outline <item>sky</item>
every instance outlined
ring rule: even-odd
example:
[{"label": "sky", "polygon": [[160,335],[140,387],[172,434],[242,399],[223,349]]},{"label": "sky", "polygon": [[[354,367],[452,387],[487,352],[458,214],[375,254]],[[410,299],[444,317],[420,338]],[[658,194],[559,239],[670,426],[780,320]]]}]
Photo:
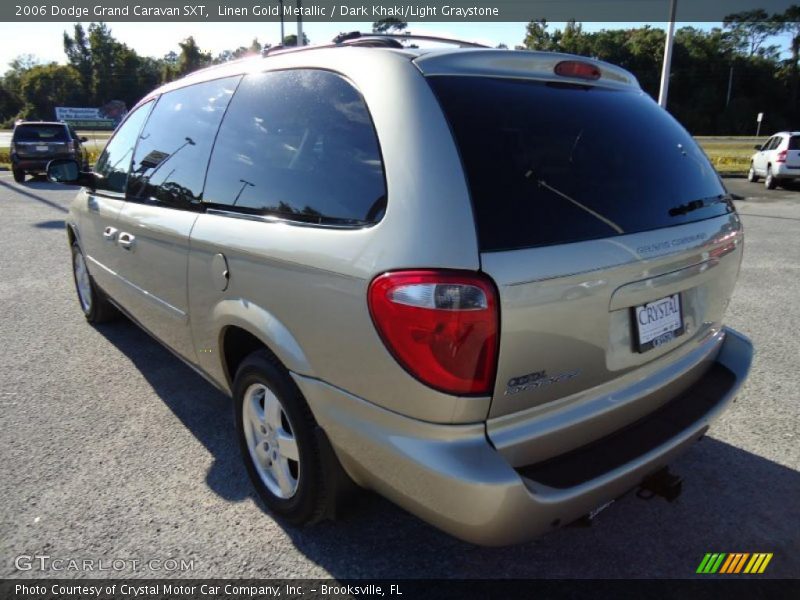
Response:
[{"label": "sky", "polygon": [[[194,37],[201,49],[215,56],[224,50],[232,50],[242,46],[248,46],[255,36],[262,43],[278,44],[280,37],[280,26],[279,22],[195,23],[187,22],[165,23],[149,23],[113,22],[108,24],[116,38],[144,56],[162,57],[170,51],[179,51],[178,42],[190,36]],[[9,62],[20,55],[32,54],[41,62],[66,62],[62,43],[63,31],[73,32],[73,23],[14,23],[2,22],[0,26],[0,74]],[[428,23],[411,23],[409,30],[418,34],[438,35],[474,41],[493,46],[503,43],[512,48],[524,40],[526,23],[495,23],[432,22]],[[372,22],[305,22],[304,31],[312,43],[327,42],[341,32],[370,30]],[[583,23],[584,31],[638,27],[646,23],[591,23]],[[704,29],[721,25],[717,23],[678,23],[676,27],[689,25]],[[286,34],[296,33],[296,23],[286,21]],[[563,27],[562,23],[550,23],[551,30]],[[665,23],[649,23],[653,27],[664,28]],[[787,45],[777,40],[783,46]]]},{"label": "sky", "polygon": [[[255,36],[262,43],[278,44],[280,37],[280,26],[279,22],[195,23],[143,23],[118,22],[109,24],[115,38],[133,48],[139,55],[162,57],[170,51],[179,51],[178,42],[192,35],[201,48],[215,56],[222,51],[248,45]],[[0,23],[0,72],[18,55],[33,54],[42,62],[65,62],[62,41],[63,31],[73,32],[72,23],[5,23]],[[412,23],[408,30],[420,34],[439,35],[480,42],[494,46],[502,42],[512,48],[525,38],[525,23],[446,23]],[[372,22],[305,22],[304,31],[312,43],[328,42],[340,32],[355,31],[370,31]],[[586,23],[583,28],[588,31],[605,28],[610,29],[643,25],[635,23]],[[296,33],[296,23],[286,21],[286,34]],[[550,28],[559,28],[561,24],[553,23]],[[652,25],[663,27],[663,23]]]}]

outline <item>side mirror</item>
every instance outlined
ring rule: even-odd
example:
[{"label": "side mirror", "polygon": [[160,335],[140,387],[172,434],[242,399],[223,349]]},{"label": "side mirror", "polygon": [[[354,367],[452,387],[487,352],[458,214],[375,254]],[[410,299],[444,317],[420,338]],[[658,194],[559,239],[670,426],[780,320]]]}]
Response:
[{"label": "side mirror", "polygon": [[47,177],[49,182],[71,185],[79,185],[94,188],[94,174],[90,172],[81,172],[77,161],[70,159],[54,159],[48,163],[46,171]]},{"label": "side mirror", "polygon": [[755,145],[754,148],[755,149],[759,151],[763,150],[761,145]]},{"label": "side mirror", "polygon": [[79,140],[81,143],[85,143],[89,141],[87,137],[85,136],[81,136],[79,139]]}]

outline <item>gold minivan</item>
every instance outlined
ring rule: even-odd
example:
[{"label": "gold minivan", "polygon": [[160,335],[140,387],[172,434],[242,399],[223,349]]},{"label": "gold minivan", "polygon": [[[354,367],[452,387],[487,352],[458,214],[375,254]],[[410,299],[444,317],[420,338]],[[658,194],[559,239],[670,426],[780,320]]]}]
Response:
[{"label": "gold minivan", "polygon": [[406,48],[387,38],[355,38],[212,67],[165,86],[144,97],[121,124],[91,173],[64,159],[49,164],[50,180],[82,184],[66,219],[80,306],[91,324],[125,313],[233,399],[238,442],[254,485],[270,510],[297,525],[330,516],[351,484],[372,489],[454,536],[489,546],[519,542],[577,520],[639,485],[671,498],[681,485],[664,467],[700,437],[741,388],[754,353],[748,339],[721,324],[743,258],[743,228],[722,181],[689,134],[642,91],[630,72],[602,62],[569,55],[459,47],[429,50]]}]

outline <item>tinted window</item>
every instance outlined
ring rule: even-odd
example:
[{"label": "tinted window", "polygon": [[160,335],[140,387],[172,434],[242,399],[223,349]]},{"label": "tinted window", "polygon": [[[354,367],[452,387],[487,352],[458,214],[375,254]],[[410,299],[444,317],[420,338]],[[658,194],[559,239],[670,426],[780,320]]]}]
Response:
[{"label": "tinted window", "polygon": [[153,102],[148,102],[132,112],[120,126],[106,146],[95,166],[94,171],[98,175],[96,185],[97,189],[115,192],[124,192],[133,154],[133,150],[142,127],[152,106]]},{"label": "tinted window", "polygon": [[789,142],[788,149],[791,150],[800,150],[800,136],[792,136],[789,138]]},{"label": "tinted window", "polygon": [[47,142],[51,141],[56,142],[63,142],[68,141],[67,131],[64,125],[22,125],[15,128],[13,136],[14,140],[20,142]]},{"label": "tinted window", "polygon": [[528,81],[466,77],[433,77],[428,78],[449,120],[464,164],[473,202],[481,250],[497,250],[547,245],[620,235],[671,226],[724,214],[733,209],[716,173],[694,141],[679,124],[642,92]]},{"label": "tinted window", "polygon": [[186,208],[200,203],[206,167],[214,138],[225,110],[239,79],[235,77],[196,84],[163,94],[158,100],[141,134],[134,158],[128,188],[129,199],[159,202],[175,208]]},{"label": "tinted window", "polygon": [[215,144],[204,193],[204,201],[245,211],[316,223],[355,225],[377,221],[384,211],[386,198],[382,161],[374,129],[363,98],[344,78],[329,72],[314,70],[293,70],[250,75],[245,77],[231,102]]}]

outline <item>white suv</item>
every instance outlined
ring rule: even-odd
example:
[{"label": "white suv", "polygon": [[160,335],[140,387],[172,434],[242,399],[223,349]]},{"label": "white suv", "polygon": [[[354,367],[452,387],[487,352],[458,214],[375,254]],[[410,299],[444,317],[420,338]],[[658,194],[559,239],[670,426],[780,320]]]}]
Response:
[{"label": "white suv", "polygon": [[760,177],[764,177],[766,189],[774,189],[779,183],[800,178],[800,132],[780,132],[775,134],[762,145],[755,145],[756,152],[751,158],[750,168],[748,174],[748,181],[757,182]]}]

